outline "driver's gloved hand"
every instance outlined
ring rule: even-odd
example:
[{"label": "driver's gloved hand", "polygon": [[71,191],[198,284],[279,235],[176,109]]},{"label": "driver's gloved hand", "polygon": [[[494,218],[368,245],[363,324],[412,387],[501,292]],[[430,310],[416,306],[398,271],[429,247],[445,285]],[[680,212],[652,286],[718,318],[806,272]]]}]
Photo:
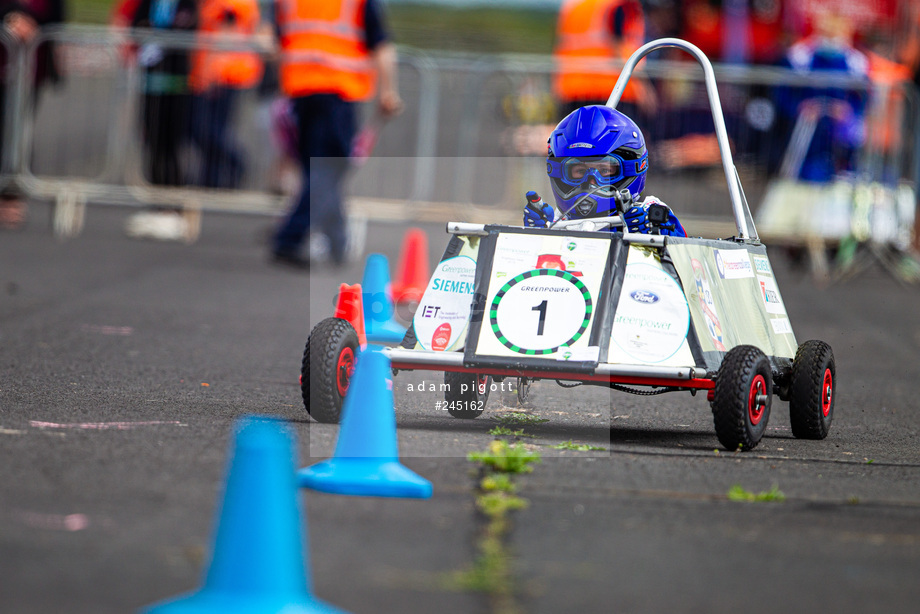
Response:
[{"label": "driver's gloved hand", "polygon": [[527,202],[524,209],[523,223],[525,227],[532,227],[545,228],[554,221],[555,215],[553,207],[545,203],[539,195],[534,190],[526,193]]},{"label": "driver's gloved hand", "polygon": [[648,219],[648,209],[652,204],[666,207],[669,211],[666,221],[658,226],[659,234],[668,236],[687,237],[686,232],[678,219],[666,204],[653,196],[645,197],[642,204],[628,209],[623,216],[628,232],[647,234],[653,233],[653,225]]},{"label": "driver's gloved hand", "polygon": [[651,232],[651,227],[647,217],[647,205],[638,205],[632,207],[625,212],[623,216],[624,222],[629,232],[647,234]]}]

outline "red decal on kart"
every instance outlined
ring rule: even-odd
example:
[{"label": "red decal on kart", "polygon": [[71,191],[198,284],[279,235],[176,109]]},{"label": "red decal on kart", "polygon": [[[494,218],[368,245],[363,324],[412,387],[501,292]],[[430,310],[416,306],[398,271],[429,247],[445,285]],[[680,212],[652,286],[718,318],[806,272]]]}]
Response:
[{"label": "red decal on kart", "polygon": [[553,269],[566,270],[566,267],[560,255],[552,254],[543,254],[538,256],[535,268],[538,269]]},{"label": "red decal on kart", "polygon": [[448,346],[451,336],[451,327],[449,323],[445,322],[436,329],[432,337],[431,346],[434,351],[444,351]]},{"label": "red decal on kart", "polygon": [[695,259],[691,259],[691,263],[700,306],[707,324],[707,328],[716,350],[725,351],[721,326],[720,322],[715,310],[715,305],[710,288],[708,279],[701,263]]}]

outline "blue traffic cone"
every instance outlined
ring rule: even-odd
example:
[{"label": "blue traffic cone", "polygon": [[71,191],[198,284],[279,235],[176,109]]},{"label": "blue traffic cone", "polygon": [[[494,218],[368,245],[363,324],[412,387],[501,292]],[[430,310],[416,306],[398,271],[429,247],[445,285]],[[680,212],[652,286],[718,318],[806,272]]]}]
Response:
[{"label": "blue traffic cone", "polygon": [[369,345],[358,357],[356,367],[343,405],[340,429],[333,458],[299,470],[298,475],[302,486],[325,492],[350,495],[418,498],[429,498],[432,493],[431,483],[399,463],[390,362],[379,346]]},{"label": "blue traffic cone", "polygon": [[229,467],[211,562],[202,589],[150,606],[147,614],[247,614],[266,613],[332,614],[343,612],[313,597],[305,553],[291,434],[276,421],[249,417],[238,422],[235,449]]},{"label": "blue traffic cone", "polygon": [[363,302],[365,329],[368,341],[383,343],[401,343],[407,329],[394,320],[394,307],[388,261],[384,254],[370,254],[367,259],[361,286],[363,290]]}]

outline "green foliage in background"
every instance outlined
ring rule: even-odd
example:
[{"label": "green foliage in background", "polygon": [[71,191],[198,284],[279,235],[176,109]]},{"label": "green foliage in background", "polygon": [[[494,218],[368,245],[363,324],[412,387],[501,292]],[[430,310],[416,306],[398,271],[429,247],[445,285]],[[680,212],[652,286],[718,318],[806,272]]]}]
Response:
[{"label": "green foliage in background", "polygon": [[[400,3],[386,3],[387,23],[395,42],[400,45],[426,49],[480,53],[529,53],[546,54],[551,52],[554,39],[556,12],[549,10],[477,7],[471,8],[453,8],[442,5]],[[73,23],[106,24],[116,0],[67,0],[68,21]],[[269,4],[264,0],[260,3],[263,8]]]},{"label": "green foliage in background", "polygon": [[556,12],[543,10],[518,10],[506,8],[451,8],[441,5],[403,4],[387,5],[388,22],[394,39],[397,44],[419,48],[480,53],[527,53],[546,54],[551,53],[554,40]]},{"label": "green foliage in background", "polygon": [[66,7],[67,21],[72,23],[95,24],[107,24],[112,8],[115,4],[114,0],[67,0]]}]

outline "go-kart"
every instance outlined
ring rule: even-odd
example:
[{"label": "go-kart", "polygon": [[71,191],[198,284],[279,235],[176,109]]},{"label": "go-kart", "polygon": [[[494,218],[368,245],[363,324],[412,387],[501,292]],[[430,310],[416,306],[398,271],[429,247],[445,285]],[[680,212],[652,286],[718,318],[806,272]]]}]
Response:
[{"label": "go-kart", "polygon": [[[730,239],[683,238],[626,232],[621,215],[592,219],[560,221],[548,229],[452,222],[446,226],[451,238],[419,304],[401,346],[385,348],[395,374],[402,370],[444,370],[446,411],[455,418],[475,418],[484,411],[492,382],[516,377],[518,396],[523,400],[535,380],[556,380],[560,385],[593,384],[639,394],[706,391],[719,441],[730,450],[755,448],[765,432],[775,394],[789,404],[792,433],[799,438],[824,439],[833,419],[835,362],[831,346],[816,339],[797,345],[767,253],[757,235],[732,159],[711,64],[697,47],[677,39],[661,39],[642,46],[626,63],[607,104],[614,108],[637,62],[650,52],[667,46],[689,51],[702,65],[738,234]],[[337,422],[358,351],[358,336],[349,321],[329,317],[314,328],[307,343],[302,366],[302,393],[307,411],[319,422]]]}]

